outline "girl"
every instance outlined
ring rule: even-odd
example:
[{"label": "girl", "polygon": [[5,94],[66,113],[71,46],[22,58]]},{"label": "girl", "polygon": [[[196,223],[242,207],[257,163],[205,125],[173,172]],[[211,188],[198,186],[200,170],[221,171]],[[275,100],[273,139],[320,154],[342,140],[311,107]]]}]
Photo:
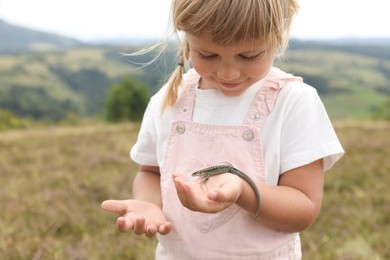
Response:
[{"label": "girl", "polygon": [[[173,0],[172,11],[174,29],[183,33],[179,64],[167,84],[153,96],[145,113],[138,139],[131,151],[131,158],[140,165],[133,186],[133,199],[124,201],[110,200],[103,202],[102,209],[121,214],[117,221],[117,228],[123,232],[133,230],[137,235],[157,236],[159,242],[156,252],[156,259],[301,259],[299,232],[310,226],[317,216],[321,208],[324,171],[328,170],[342,155],[343,151],[315,89],[303,83],[301,78],[293,76],[273,67],[274,58],[286,49],[291,21],[298,8],[295,0]],[[192,172],[216,165],[225,165],[238,170],[217,174],[210,170],[211,178],[192,178]],[[192,67],[183,76],[184,70],[191,62]]]}]

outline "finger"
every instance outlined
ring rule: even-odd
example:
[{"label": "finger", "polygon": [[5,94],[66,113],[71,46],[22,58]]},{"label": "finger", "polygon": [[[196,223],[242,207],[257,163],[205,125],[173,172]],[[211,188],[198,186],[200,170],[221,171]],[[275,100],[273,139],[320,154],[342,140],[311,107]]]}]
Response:
[{"label": "finger", "polygon": [[117,213],[122,215],[126,213],[127,205],[126,206],[126,201],[122,200],[107,200],[102,202],[101,207],[104,210],[111,212]]},{"label": "finger", "polygon": [[176,188],[177,194],[183,206],[188,206],[188,204],[186,192],[186,188],[182,178],[180,177],[174,177],[174,183]]},{"label": "finger", "polygon": [[120,232],[126,232],[132,229],[133,229],[133,223],[129,220],[124,217],[119,217],[117,220],[117,227]]},{"label": "finger", "polygon": [[146,236],[150,237],[154,237],[157,233],[157,231],[158,231],[156,226],[154,225],[151,225],[147,226],[147,227],[145,232]]},{"label": "finger", "polygon": [[226,202],[235,203],[237,200],[239,196],[239,190],[234,187],[235,186],[228,185],[224,185],[216,189],[212,189],[214,190],[209,191],[207,195],[209,199],[214,201],[221,202],[221,203]]},{"label": "finger", "polygon": [[194,182],[188,183],[184,181],[182,177],[178,177],[174,179],[179,199],[181,201],[182,205],[191,210],[204,212],[215,211],[212,207],[219,203],[208,199],[202,188],[199,184]]},{"label": "finger", "polygon": [[138,235],[146,234],[145,233],[146,230],[145,225],[145,220],[144,218],[140,218],[136,220],[134,224],[134,233]]},{"label": "finger", "polygon": [[211,190],[213,191],[209,191],[207,195],[210,200],[214,201],[218,201],[218,192],[215,190]]},{"label": "finger", "polygon": [[172,225],[171,222],[167,222],[164,224],[159,226],[158,231],[160,234],[165,235],[169,233],[170,233],[171,229],[172,229]]},{"label": "finger", "polygon": [[173,172],[172,175],[174,179],[178,177],[181,177],[181,174],[177,172]]}]

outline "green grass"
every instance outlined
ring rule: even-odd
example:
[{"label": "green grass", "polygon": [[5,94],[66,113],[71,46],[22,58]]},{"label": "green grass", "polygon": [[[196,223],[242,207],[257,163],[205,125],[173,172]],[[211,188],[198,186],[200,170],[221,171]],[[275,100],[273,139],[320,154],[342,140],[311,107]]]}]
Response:
[{"label": "green grass", "polygon": [[[136,165],[131,162],[128,155],[131,145],[135,142],[139,125],[129,124],[119,125],[98,125],[78,127],[55,127],[51,128],[0,132],[0,259],[153,259],[156,240],[117,231],[115,225],[116,215],[100,210],[100,203],[106,199],[125,199],[130,197],[132,180],[136,171]],[[388,236],[390,232],[390,215],[389,206],[390,162],[388,158],[390,151],[390,142],[388,137],[390,123],[357,122],[347,123],[336,123],[336,129],[346,151],[345,157],[330,171],[326,173],[325,194],[322,212],[314,224],[302,234],[302,242],[305,259],[390,259]]]},{"label": "green grass", "polygon": [[[330,116],[333,120],[358,119],[366,119],[372,117],[373,111],[383,104],[389,97],[389,75],[383,71],[388,71],[390,64],[388,60],[382,59],[378,59],[350,53],[326,50],[294,50],[286,53],[286,57],[276,64],[287,71],[297,75],[307,75],[319,77],[326,79],[329,93],[325,94],[320,93],[323,101],[327,109]],[[312,87],[322,87],[315,84]]]},{"label": "green grass", "polygon": [[357,86],[358,87],[353,87],[352,93],[342,93],[335,95],[328,96],[326,95],[321,98],[326,108],[328,113],[332,118],[334,120],[339,120],[347,118],[363,119],[367,119],[372,118],[374,111],[388,100],[390,98],[388,96],[384,95],[370,89]]}]

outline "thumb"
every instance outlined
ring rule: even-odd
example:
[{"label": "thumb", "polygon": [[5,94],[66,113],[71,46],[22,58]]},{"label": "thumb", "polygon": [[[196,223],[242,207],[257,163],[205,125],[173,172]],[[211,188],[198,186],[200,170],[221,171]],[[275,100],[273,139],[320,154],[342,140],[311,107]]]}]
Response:
[{"label": "thumb", "polygon": [[107,200],[102,202],[101,207],[103,210],[120,214],[122,215],[126,213],[127,211],[127,205],[126,200]]},{"label": "thumb", "polygon": [[210,190],[207,195],[208,197],[208,199],[219,202],[224,203],[222,202],[226,202],[235,203],[236,202],[239,196],[239,192],[233,187],[230,185],[224,185],[216,189]]}]

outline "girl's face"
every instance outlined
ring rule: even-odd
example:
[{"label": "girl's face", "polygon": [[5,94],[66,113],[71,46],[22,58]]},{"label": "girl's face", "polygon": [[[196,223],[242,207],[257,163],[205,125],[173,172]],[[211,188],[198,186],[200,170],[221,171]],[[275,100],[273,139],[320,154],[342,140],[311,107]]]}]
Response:
[{"label": "girl's face", "polygon": [[269,71],[273,63],[275,51],[267,50],[266,45],[260,40],[250,40],[239,44],[221,45],[214,43],[210,36],[206,34],[198,36],[187,34],[190,50],[190,55],[193,67],[201,76],[200,89],[216,89],[228,96],[237,96],[241,94],[252,85],[263,78]]}]

